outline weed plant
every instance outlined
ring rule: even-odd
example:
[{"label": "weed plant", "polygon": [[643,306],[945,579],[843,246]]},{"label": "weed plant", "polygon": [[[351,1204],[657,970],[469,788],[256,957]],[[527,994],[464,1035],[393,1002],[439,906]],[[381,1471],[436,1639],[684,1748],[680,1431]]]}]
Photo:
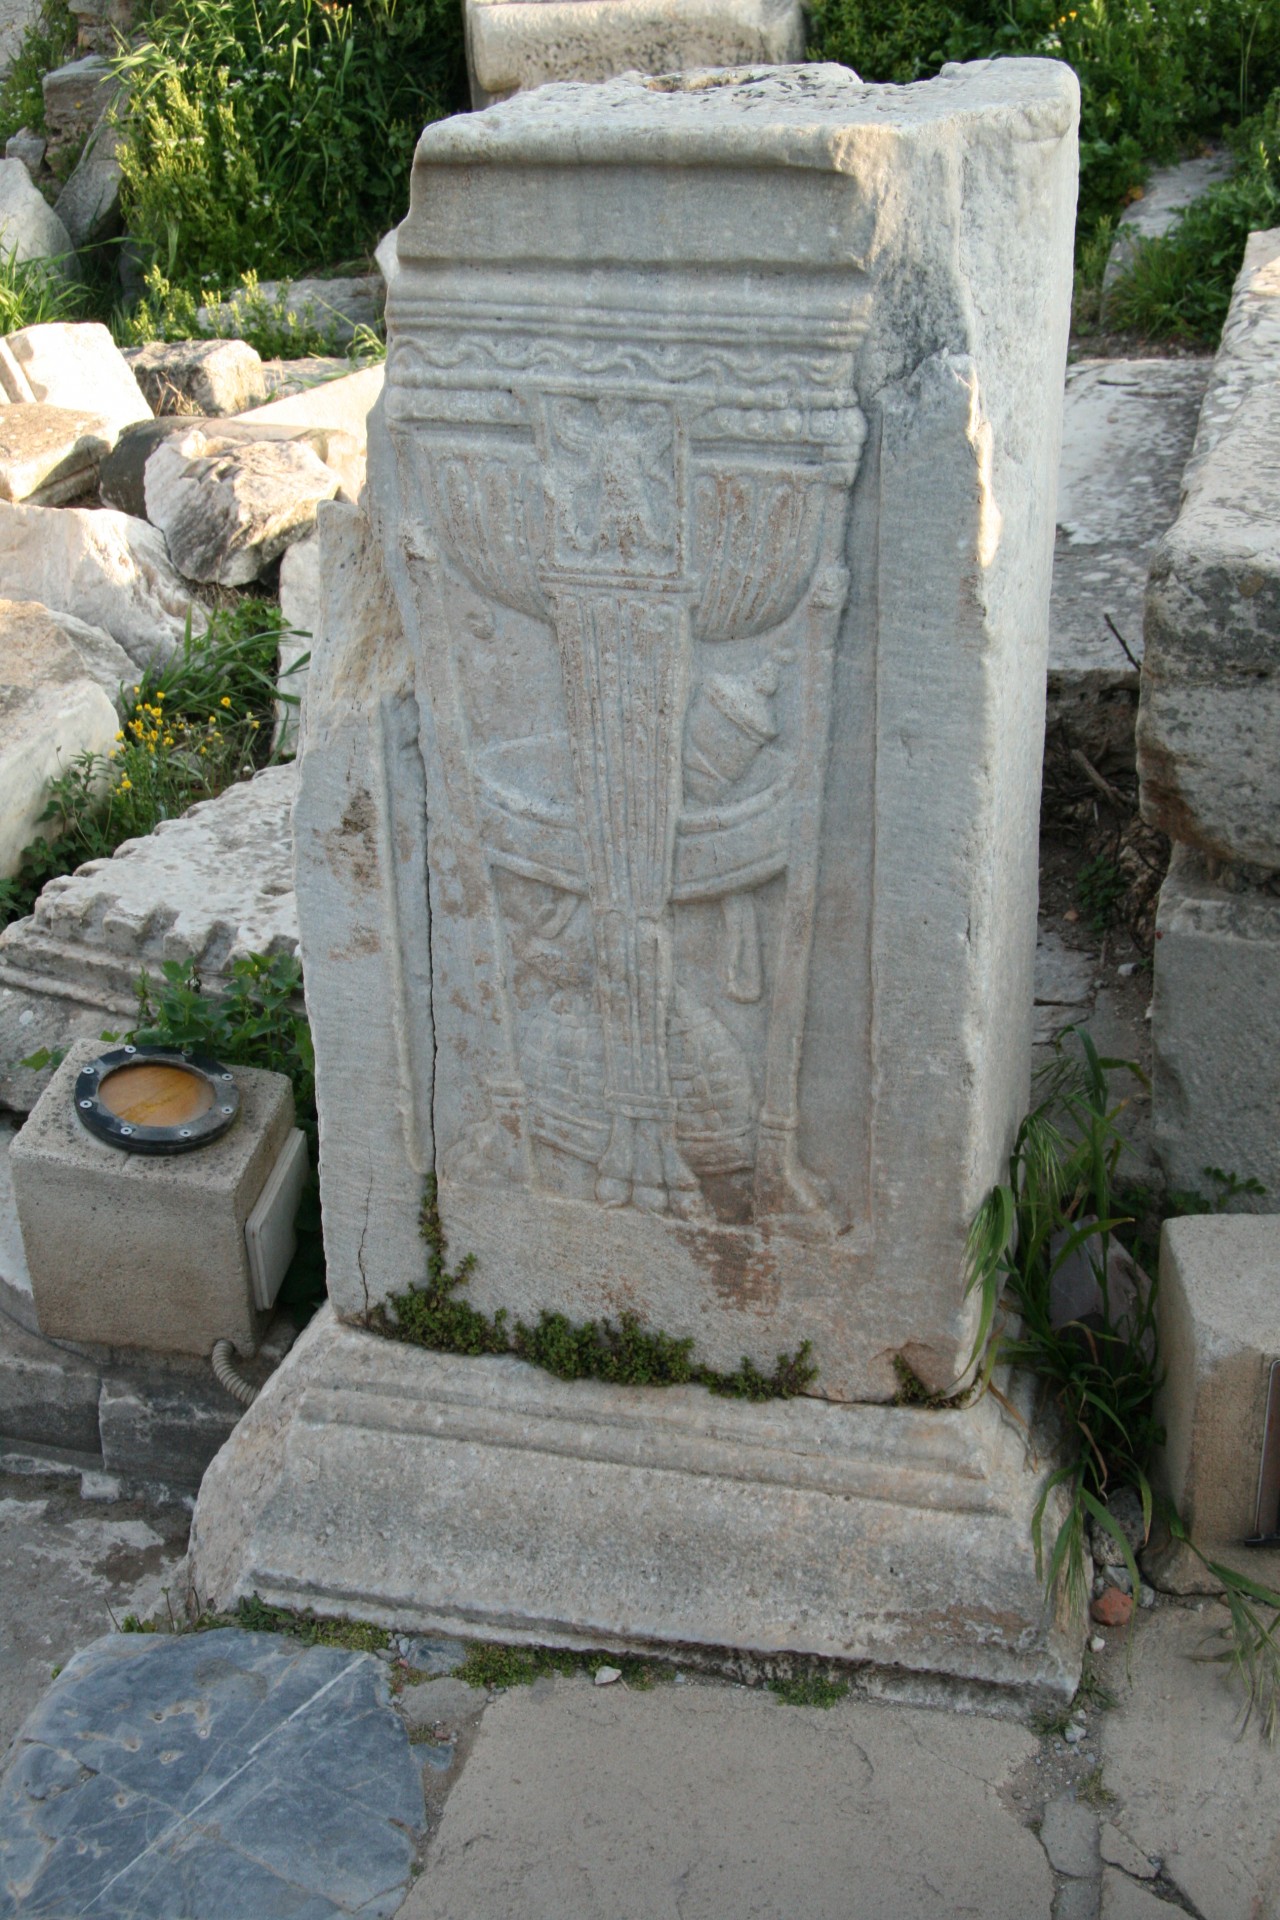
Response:
[{"label": "weed plant", "polygon": [[6,334],[32,325],[79,318],[82,306],[82,291],[76,284],[64,280],[43,261],[19,261],[15,250],[6,254],[0,249],[0,334]]},{"label": "weed plant", "polygon": [[148,668],[122,696],[128,715],[109,754],[82,753],[50,786],[42,821],[50,831],[24,848],[17,875],[0,883],[0,924],[29,913],[43,885],[55,875],[70,872],[87,860],[107,857],[126,840],[148,834],[161,820],[178,816],[198,800],[212,797],[268,761],[276,692],[275,667],[283,625],[278,606],[246,598],[234,607],[213,612],[206,632],[196,633],[189,622],[181,645],[164,665]]},{"label": "weed plant", "polygon": [[[1142,186],[1151,163],[1175,159],[1260,112],[1280,82],[1280,0],[1080,0],[1073,7],[1056,0],[817,0],[811,12],[810,56],[850,64],[867,80],[907,81],[935,74],[944,62],[1006,54],[1064,59],[1076,70],[1081,83],[1081,183],[1077,246],[1081,267],[1103,219],[1114,218],[1127,198]],[[1235,266],[1224,269],[1228,289]]]},{"label": "weed plant", "polygon": [[242,273],[238,285],[228,294],[215,287],[204,288],[198,296],[182,285],[171,282],[154,263],[145,271],[143,295],[131,313],[119,312],[114,318],[114,330],[121,345],[137,345],[156,339],[177,340],[205,337],[243,339],[265,359],[294,359],[343,353],[357,368],[385,359],[385,334],[380,330],[359,324],[344,348],[339,341],[345,321],[321,301],[292,309],[283,290],[270,297],[260,289],[256,272]]},{"label": "weed plant", "polygon": [[[1048,1476],[1032,1518],[1037,1569],[1051,1596],[1063,1582],[1070,1603],[1081,1611],[1088,1600],[1088,1522],[1112,1536],[1137,1593],[1140,1582],[1134,1550],[1106,1505],[1111,1492],[1130,1486],[1141,1498],[1145,1539],[1157,1514],[1172,1536],[1198,1556],[1223,1591],[1230,1615],[1223,1649],[1213,1657],[1233,1665],[1246,1689],[1246,1720],[1258,1711],[1268,1738],[1274,1737],[1280,1711],[1280,1594],[1202,1554],[1170,1502],[1154,1497],[1149,1477],[1150,1458],[1165,1436],[1153,1410],[1159,1372],[1154,1281],[1144,1280],[1120,1297],[1111,1290],[1110,1256],[1116,1235],[1134,1225],[1117,1198],[1117,1166],[1124,1144],[1118,1125],[1125,1103],[1110,1096],[1110,1073],[1142,1077],[1132,1063],[1100,1056],[1086,1031],[1068,1028],[1056,1044],[1054,1059],[1039,1077],[1043,1098],[1017,1130],[1006,1182],[994,1188],[976,1217],[969,1237],[967,1292],[979,1298],[979,1322],[972,1357],[981,1387],[990,1389],[997,1366],[1024,1368],[1035,1374],[1062,1419],[1062,1463]],[[1099,1309],[1063,1324],[1054,1313],[1054,1281],[1065,1265],[1084,1254],[1093,1275]],[[1059,1500],[1065,1510],[1052,1541],[1045,1541],[1045,1519]],[[1222,1175],[1230,1194],[1255,1190],[1257,1184]]]},{"label": "weed plant", "polygon": [[519,1321],[511,1328],[505,1308],[490,1317],[456,1296],[475,1269],[474,1255],[466,1255],[454,1272],[449,1272],[434,1178],[429,1180],[420,1215],[421,1234],[428,1247],[427,1284],[398,1293],[372,1311],[367,1324],[383,1335],[432,1349],[468,1355],[512,1353],[564,1379],[591,1378],[622,1385],[701,1384],[717,1394],[756,1401],[802,1394],[817,1376],[808,1341],[793,1354],[779,1353],[773,1372],[767,1376],[746,1357],[731,1373],[713,1369],[694,1360],[694,1339],[645,1328],[634,1315],[624,1313],[616,1323],[607,1319],[573,1323],[565,1315],[544,1309],[534,1327]]},{"label": "weed plant", "polygon": [[834,1679],[818,1673],[808,1672],[787,1679],[777,1678],[768,1682],[770,1691],[789,1705],[829,1709],[848,1696],[850,1689],[848,1680]]},{"label": "weed plant", "polygon": [[125,224],[167,283],[194,295],[235,284],[246,269],[266,278],[291,275],[367,255],[382,233],[402,217],[413,148],[422,126],[463,104],[462,26],[459,0],[165,0],[156,2],[146,23],[147,38],[122,53],[116,64],[131,93],[120,156]]}]

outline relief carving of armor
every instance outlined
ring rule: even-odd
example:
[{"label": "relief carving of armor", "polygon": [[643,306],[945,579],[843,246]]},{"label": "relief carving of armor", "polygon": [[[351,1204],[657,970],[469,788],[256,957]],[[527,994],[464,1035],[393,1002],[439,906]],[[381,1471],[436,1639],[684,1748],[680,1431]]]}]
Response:
[{"label": "relief carving of armor", "polygon": [[[848,588],[844,520],[866,426],[852,390],[849,342],[821,348],[766,352],[725,339],[715,314],[668,316],[649,343],[643,319],[548,312],[535,344],[496,317],[491,331],[403,291],[388,377],[388,415],[409,529],[405,550],[420,609],[418,667],[447,797],[475,1002],[486,1009],[482,1120],[442,1147],[444,1173],[479,1182],[513,1179],[598,1204],[699,1221],[824,1216],[824,1192],[801,1162],[798,1105],[836,638]],[[513,680],[505,700],[489,695],[478,653]]]}]

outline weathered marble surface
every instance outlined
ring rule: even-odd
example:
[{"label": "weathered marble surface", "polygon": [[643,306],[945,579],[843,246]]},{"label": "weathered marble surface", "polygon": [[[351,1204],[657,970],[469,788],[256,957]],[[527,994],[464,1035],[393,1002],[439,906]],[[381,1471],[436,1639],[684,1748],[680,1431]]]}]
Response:
[{"label": "weathered marble surface", "polygon": [[804,59],[805,22],[798,0],[464,0],[464,19],[473,104],[479,107],[522,88],[533,88],[551,81],[601,81],[629,71],[658,74],[747,63],[783,64]]},{"label": "weathered marble surface", "polygon": [[1174,839],[1219,859],[1280,870],[1280,455],[1280,403],[1275,382],[1280,362],[1280,229],[1250,237],[1184,484],[1182,510],[1153,558],[1146,602],[1146,656],[1137,730],[1143,816]]},{"label": "weathered marble surface", "polygon": [[[1002,62],[958,69],[915,89],[867,88],[836,67],[542,90],[424,134],[392,292],[387,389],[369,425],[371,541],[356,519],[321,513],[322,575],[334,585],[312,677],[298,819],[301,918],[320,1073],[330,1293],[354,1315],[414,1275],[416,1201],[433,1167],[454,1251],[476,1253],[475,1301],[525,1314],[635,1311],[726,1366],[813,1339],[824,1394],[889,1398],[896,1351],[938,1386],[956,1376],[972,1324],[959,1296],[967,1221],[998,1172],[1026,1098],[1046,631],[1074,187],[1074,79],[1057,64]],[[351,1099],[356,1079],[396,1087],[395,1108]]]},{"label": "weathered marble surface", "polygon": [[304,1648],[276,1636],[226,1629],[183,1637],[108,1635],[77,1655],[26,1721],[0,1780],[0,1911],[45,1920],[87,1911],[108,1920],[231,1920],[232,1915],[330,1920],[346,1915],[389,1920],[406,1893],[424,1816],[420,1773],[378,1663],[370,1655],[323,1647]]}]

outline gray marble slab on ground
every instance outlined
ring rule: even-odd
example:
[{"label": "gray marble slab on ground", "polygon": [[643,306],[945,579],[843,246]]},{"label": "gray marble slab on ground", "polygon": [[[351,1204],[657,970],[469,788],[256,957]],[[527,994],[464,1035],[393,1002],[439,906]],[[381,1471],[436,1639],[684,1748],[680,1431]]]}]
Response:
[{"label": "gray marble slab on ground", "polygon": [[1148,565],[1155,544],[1177,516],[1183,470],[1190,455],[1211,365],[1208,359],[1081,360],[1067,372],[1050,623],[1049,672],[1051,692],[1087,684],[1137,686],[1137,672],[1105,622],[1109,614],[1137,661],[1142,655],[1143,603]]},{"label": "gray marble slab on ground", "polygon": [[377,1920],[395,1913],[406,1892],[424,1819],[421,1777],[380,1667],[370,1656],[330,1647],[304,1647],[273,1635],[226,1629],[181,1637],[109,1635],[79,1653],[26,1722],[0,1779],[0,1915],[47,1920],[90,1911],[97,1920],[249,1920],[335,1920],[342,1914]]}]

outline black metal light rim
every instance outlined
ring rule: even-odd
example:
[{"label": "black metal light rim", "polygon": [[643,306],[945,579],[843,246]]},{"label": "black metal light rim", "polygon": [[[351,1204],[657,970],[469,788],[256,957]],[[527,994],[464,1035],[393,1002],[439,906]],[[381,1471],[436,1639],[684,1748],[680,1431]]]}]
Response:
[{"label": "black metal light rim", "polygon": [[[93,1136],[122,1151],[153,1156],[176,1155],[205,1146],[220,1137],[233,1125],[240,1111],[240,1094],[230,1070],[214,1058],[189,1050],[149,1045],[125,1045],[107,1052],[86,1065],[77,1076],[74,1098],[77,1118]],[[108,1108],[101,1098],[102,1084],[120,1069],[143,1064],[167,1065],[183,1070],[205,1083],[212,1094],[212,1104],[204,1113],[174,1126],[149,1126],[127,1122]]]}]

